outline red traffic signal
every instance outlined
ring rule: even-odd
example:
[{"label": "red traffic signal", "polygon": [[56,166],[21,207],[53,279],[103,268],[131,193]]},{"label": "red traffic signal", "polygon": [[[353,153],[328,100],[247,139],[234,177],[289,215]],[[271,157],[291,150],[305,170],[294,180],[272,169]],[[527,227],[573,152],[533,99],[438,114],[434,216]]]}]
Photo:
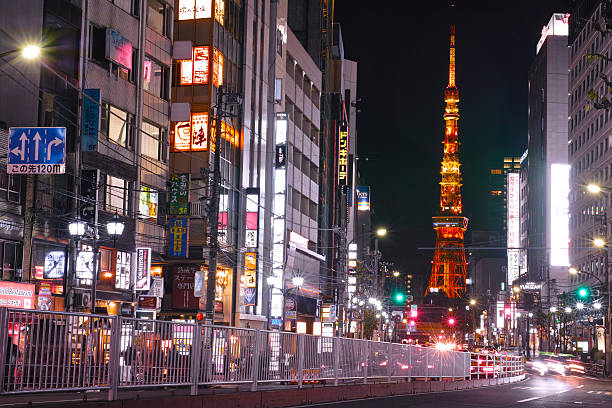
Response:
[{"label": "red traffic signal", "polygon": [[448,324],[451,325],[451,326],[455,324],[455,319],[452,317],[451,316],[448,320]]}]

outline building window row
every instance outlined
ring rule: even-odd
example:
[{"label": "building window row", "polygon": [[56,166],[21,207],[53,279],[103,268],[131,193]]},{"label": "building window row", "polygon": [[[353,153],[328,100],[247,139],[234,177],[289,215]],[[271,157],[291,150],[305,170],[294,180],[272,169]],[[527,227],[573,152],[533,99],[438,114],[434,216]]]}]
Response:
[{"label": "building window row", "polygon": [[294,79],[296,86],[302,90],[303,92],[318,109],[320,105],[320,92],[309,78],[304,73],[302,69],[295,61],[289,53],[287,53],[286,62],[286,71],[290,77]]}]

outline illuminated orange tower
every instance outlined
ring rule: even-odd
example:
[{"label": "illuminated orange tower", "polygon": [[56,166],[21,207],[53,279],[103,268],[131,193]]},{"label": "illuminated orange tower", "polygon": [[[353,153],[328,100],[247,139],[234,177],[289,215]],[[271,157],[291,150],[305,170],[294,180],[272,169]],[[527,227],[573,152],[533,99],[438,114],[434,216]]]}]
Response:
[{"label": "illuminated orange tower", "polygon": [[459,298],[464,296],[466,284],[466,260],[464,248],[464,233],[467,229],[468,219],[462,216],[461,187],[461,176],[458,152],[459,145],[458,138],[458,110],[459,94],[455,82],[455,27],[451,25],[450,46],[449,83],[445,90],[445,100],[446,106],[444,115],[445,127],[445,139],[443,143],[443,157],[441,165],[441,175],[440,214],[431,218],[436,232],[436,246],[432,263],[432,271],[427,292],[443,292],[449,298]]}]

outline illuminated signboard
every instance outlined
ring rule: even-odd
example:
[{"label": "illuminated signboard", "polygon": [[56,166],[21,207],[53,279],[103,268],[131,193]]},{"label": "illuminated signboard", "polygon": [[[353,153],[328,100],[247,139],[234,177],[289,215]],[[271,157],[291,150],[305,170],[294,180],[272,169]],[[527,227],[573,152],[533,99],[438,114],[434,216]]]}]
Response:
[{"label": "illuminated signboard", "polygon": [[518,279],[519,275],[519,249],[514,249],[520,247],[519,227],[520,229],[520,204],[519,200],[520,182],[519,173],[508,173],[507,198],[507,240],[508,274],[507,278],[508,286],[511,286],[514,280]]},{"label": "illuminated signboard", "polygon": [[192,113],[191,118],[191,127],[192,131],[191,148],[192,151],[202,151],[207,149],[208,133],[208,113]]},{"label": "illuminated signboard", "polygon": [[257,271],[257,254],[253,252],[246,252],[245,255],[245,260],[244,281],[245,285],[244,300],[244,306],[255,306],[256,304]]},{"label": "illuminated signboard", "polygon": [[[239,146],[240,140],[240,133],[234,128],[230,125],[222,121],[221,124],[221,129],[222,137],[231,143],[235,146]],[[215,152],[215,144],[214,142],[216,134],[215,120],[212,118],[210,127],[211,133],[211,151]]]},{"label": "illuminated signboard", "polygon": [[171,218],[168,220],[169,226],[168,235],[169,239],[168,250],[168,255],[175,257],[187,257],[188,251],[187,252],[188,224],[188,218]]},{"label": "illuminated signboard", "polygon": [[536,47],[536,53],[538,53],[540,49],[549,35],[560,36],[567,36],[569,32],[569,20],[570,14],[566,13],[554,13],[549,21],[547,25],[542,28],[541,37]]},{"label": "illuminated signboard", "polygon": [[178,0],[178,20],[189,20],[198,19],[211,18],[212,14],[212,0]]},{"label": "illuminated signboard", "polygon": [[345,126],[339,131],[338,154],[338,183],[342,185],[346,185],[348,172],[348,131]]},{"label": "illuminated signboard", "polygon": [[33,284],[27,284],[3,281],[0,281],[0,307],[20,308],[27,309],[34,309],[35,285]]},{"label": "illuminated signboard", "polygon": [[215,0],[215,18],[219,23],[219,24],[223,26],[224,24],[224,0]]},{"label": "illuminated signboard", "polygon": [[146,291],[150,290],[150,280],[151,258],[151,248],[136,248],[137,257],[136,258],[135,290],[140,291]]},{"label": "illuminated signboard", "polygon": [[566,164],[552,164],[550,185],[551,191],[550,200],[551,204],[550,213],[550,246],[551,250],[550,255],[550,265],[555,266],[569,266],[569,198],[569,190],[570,166]]},{"label": "illuminated signboard", "polygon": [[158,198],[158,192],[155,190],[145,186],[142,186],[139,195],[139,216],[148,219],[153,220],[157,220]]},{"label": "illuminated signboard", "polygon": [[179,85],[195,85],[208,84],[209,72],[209,46],[199,46],[197,47],[193,47],[191,60],[180,60],[180,74]]},{"label": "illuminated signboard", "polygon": [[[287,177],[287,171],[284,166],[276,167],[275,165],[273,188],[274,193],[273,198],[272,233],[272,274],[270,314],[272,318],[281,318],[283,314],[283,276],[285,261],[285,243],[286,225],[285,221],[286,205]],[[288,129],[287,117],[287,113],[276,113],[275,131],[276,149],[280,146],[286,146]]]},{"label": "illuminated signboard", "polygon": [[248,188],[246,192],[246,222],[245,243],[245,247],[250,248],[254,248],[258,246],[258,227],[259,205],[259,188]]},{"label": "illuminated signboard", "polygon": [[115,63],[129,70],[132,70],[132,56],[133,50],[130,41],[114,30],[110,28],[106,28],[106,58]]},{"label": "illuminated signboard", "polygon": [[207,150],[208,144],[208,113],[191,113],[191,122],[175,122],[173,146],[176,151],[200,151]]},{"label": "illuminated signboard", "polygon": [[213,85],[218,87],[223,84],[223,54],[215,48],[213,48]]},{"label": "illuminated signboard", "polygon": [[186,173],[172,176],[170,179],[170,189],[169,212],[170,215],[187,215],[189,206],[188,202],[189,194],[190,174]]},{"label": "illuminated signboard", "polygon": [[44,279],[61,279],[64,277],[65,263],[65,251],[51,251],[46,254],[44,264]]},{"label": "illuminated signboard", "polygon": [[370,186],[356,186],[357,202],[357,206],[359,211],[370,211]]},{"label": "illuminated signboard", "polygon": [[178,122],[175,124],[174,135],[174,141],[173,146],[175,150],[186,151],[190,149],[191,129],[190,122]]}]

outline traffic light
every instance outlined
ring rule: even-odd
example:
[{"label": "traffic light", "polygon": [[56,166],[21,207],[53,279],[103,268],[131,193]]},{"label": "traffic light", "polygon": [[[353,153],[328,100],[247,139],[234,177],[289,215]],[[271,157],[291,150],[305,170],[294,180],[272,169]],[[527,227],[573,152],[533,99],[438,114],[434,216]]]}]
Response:
[{"label": "traffic light", "polygon": [[451,316],[448,320],[448,324],[451,326],[453,326],[455,323],[455,319],[452,317]]},{"label": "traffic light", "polygon": [[578,297],[582,299],[584,299],[588,297],[590,293],[590,291],[588,287],[579,287],[577,293]]},{"label": "traffic light", "polygon": [[398,303],[403,303],[405,298],[403,293],[399,292],[395,294],[395,301]]}]

